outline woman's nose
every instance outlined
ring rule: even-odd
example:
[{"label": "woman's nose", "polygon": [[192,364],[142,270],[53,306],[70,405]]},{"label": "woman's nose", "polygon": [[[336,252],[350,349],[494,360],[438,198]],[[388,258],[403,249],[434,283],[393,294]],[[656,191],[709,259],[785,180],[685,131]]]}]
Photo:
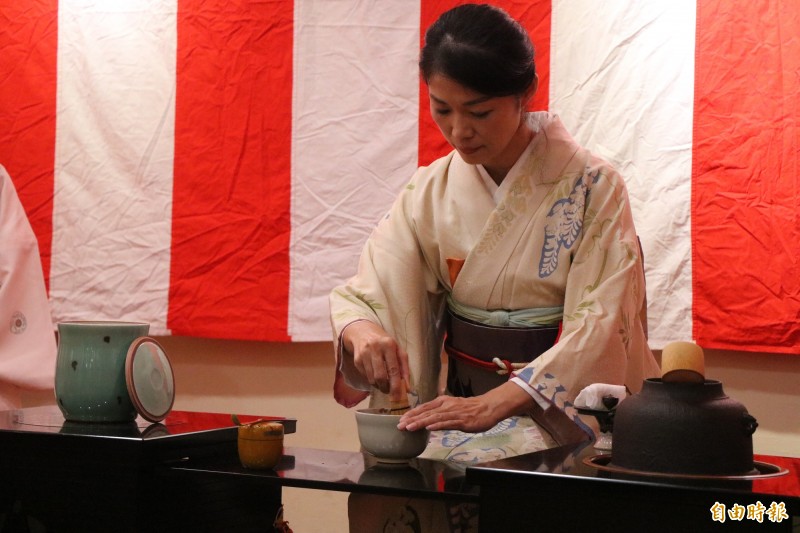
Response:
[{"label": "woman's nose", "polygon": [[463,139],[471,137],[474,133],[474,128],[473,128],[470,120],[466,117],[457,115],[453,117],[451,133],[454,138]]}]

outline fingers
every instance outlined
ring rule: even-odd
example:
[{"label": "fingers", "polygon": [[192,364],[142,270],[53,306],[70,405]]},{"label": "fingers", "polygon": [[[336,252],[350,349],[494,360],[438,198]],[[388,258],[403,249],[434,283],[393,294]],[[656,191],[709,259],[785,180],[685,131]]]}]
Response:
[{"label": "fingers", "polygon": [[393,400],[405,399],[405,391],[408,380],[408,360],[407,355],[391,336],[378,326],[369,322],[364,321],[353,325],[348,332],[350,341],[353,347],[354,361],[356,367],[372,386],[384,393],[392,395]]},{"label": "fingers", "polygon": [[408,405],[406,380],[402,376],[399,364],[398,366],[389,367],[389,393],[390,401],[399,405],[399,404]]},{"label": "fingers", "polygon": [[424,428],[432,430],[439,429],[446,427],[451,429],[455,429],[463,423],[460,419],[462,414],[458,408],[454,409],[449,403],[450,397],[441,396],[431,401],[418,406],[404,414],[399,421],[398,428],[413,431]]},{"label": "fingers", "polygon": [[417,407],[407,412],[400,420],[397,429],[413,431],[424,428],[430,430],[451,429],[474,433],[488,430],[499,421],[492,417],[488,410],[482,397],[461,398],[446,396],[440,396],[430,402]]},{"label": "fingers", "polygon": [[443,429],[454,429],[468,432],[472,431],[471,425],[464,417],[462,413],[433,411],[423,413],[405,420],[401,419],[397,427],[402,430],[415,431],[421,429],[425,429],[433,431]]},{"label": "fingers", "polygon": [[405,395],[405,390],[401,391],[401,384],[404,384],[402,373],[401,364],[398,358],[396,344],[392,341],[391,345],[386,346],[382,346],[380,350],[376,351],[371,358],[372,362],[373,382],[370,382],[383,393],[391,393],[395,396]]}]

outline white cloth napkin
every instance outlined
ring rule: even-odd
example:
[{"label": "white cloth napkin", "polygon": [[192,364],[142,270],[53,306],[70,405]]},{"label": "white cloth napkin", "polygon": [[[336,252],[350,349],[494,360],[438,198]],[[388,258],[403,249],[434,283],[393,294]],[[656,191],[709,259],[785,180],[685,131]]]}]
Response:
[{"label": "white cloth napkin", "polygon": [[595,383],[584,388],[576,397],[574,404],[577,407],[599,410],[607,410],[602,401],[603,397],[609,395],[615,396],[621,402],[626,396],[626,391],[625,386],[600,383]]}]

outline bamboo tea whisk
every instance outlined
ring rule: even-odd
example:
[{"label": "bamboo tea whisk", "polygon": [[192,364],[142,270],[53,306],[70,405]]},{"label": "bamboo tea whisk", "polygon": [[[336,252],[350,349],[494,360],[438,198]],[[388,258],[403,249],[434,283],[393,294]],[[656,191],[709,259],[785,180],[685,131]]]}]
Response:
[{"label": "bamboo tea whisk", "polygon": [[393,396],[390,400],[389,414],[402,415],[410,409],[405,379],[402,379],[400,388],[396,396]]}]

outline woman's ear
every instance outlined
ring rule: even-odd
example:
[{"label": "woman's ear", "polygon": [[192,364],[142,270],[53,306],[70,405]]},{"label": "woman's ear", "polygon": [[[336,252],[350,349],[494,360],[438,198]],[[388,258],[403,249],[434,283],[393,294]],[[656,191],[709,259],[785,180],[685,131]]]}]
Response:
[{"label": "woman's ear", "polygon": [[527,109],[529,104],[537,90],[539,81],[538,74],[536,74],[531,84],[528,88],[523,95],[523,99],[522,104],[523,109]]}]

